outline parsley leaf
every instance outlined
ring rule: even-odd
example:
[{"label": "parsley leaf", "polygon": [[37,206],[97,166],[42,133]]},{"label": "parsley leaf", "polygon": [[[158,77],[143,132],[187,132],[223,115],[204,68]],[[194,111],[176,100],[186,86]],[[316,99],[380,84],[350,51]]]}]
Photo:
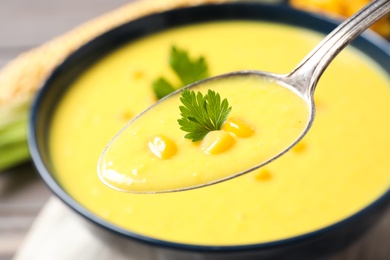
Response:
[{"label": "parsley leaf", "polygon": [[181,130],[189,133],[184,136],[194,142],[202,140],[208,132],[221,129],[223,124],[226,120],[232,109],[229,105],[226,98],[221,101],[220,95],[214,91],[209,89],[205,96],[200,92],[196,93],[193,91],[186,89],[182,92],[180,99],[183,105],[179,107],[182,118],[178,119],[178,122]]},{"label": "parsley leaf", "polygon": [[195,82],[209,77],[208,67],[206,61],[203,57],[199,57],[195,59],[191,60],[187,51],[179,49],[173,45],[170,52],[169,63],[170,67],[175,73],[179,79],[181,84],[180,86],[176,87],[163,77],[156,79],[152,84],[153,90],[157,98],[160,99],[165,96],[169,94],[177,89]]},{"label": "parsley leaf", "polygon": [[159,78],[153,82],[152,87],[156,97],[159,99],[160,99],[176,90],[165,78],[161,77]]},{"label": "parsley leaf", "polygon": [[208,77],[208,68],[204,58],[202,57],[192,60],[190,60],[189,56],[187,51],[181,50],[174,46],[171,48],[170,59],[170,65],[182,82],[183,86],[188,85],[197,81]]}]

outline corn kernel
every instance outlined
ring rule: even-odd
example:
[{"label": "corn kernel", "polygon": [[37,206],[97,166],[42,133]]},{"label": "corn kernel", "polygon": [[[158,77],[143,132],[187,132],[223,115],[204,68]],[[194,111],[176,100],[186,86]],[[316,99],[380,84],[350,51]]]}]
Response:
[{"label": "corn kernel", "polygon": [[143,78],[145,73],[141,70],[134,69],[132,72],[132,78],[136,80],[139,80]]},{"label": "corn kernel", "polygon": [[272,177],[271,172],[269,170],[265,169],[260,169],[258,173],[256,175],[256,177],[255,175],[256,180],[262,181],[266,181],[271,179]]},{"label": "corn kernel", "polygon": [[299,153],[304,151],[306,148],[306,144],[303,142],[302,141],[298,142],[295,146],[292,147],[292,151]]},{"label": "corn kernel", "polygon": [[226,151],[234,145],[235,141],[234,137],[228,132],[221,130],[217,131],[212,131],[207,134],[202,141],[201,145],[201,149],[207,154],[218,154]]},{"label": "corn kernel", "polygon": [[255,128],[251,125],[245,121],[240,119],[231,118],[231,119],[226,120],[222,127],[222,129],[233,134],[238,137],[245,138],[251,136],[255,132]]},{"label": "corn kernel", "polygon": [[131,112],[126,110],[124,111],[122,111],[120,115],[120,119],[126,122],[130,121],[132,118],[133,117]]},{"label": "corn kernel", "polygon": [[[340,16],[347,17],[351,16],[359,10],[365,5],[371,1],[369,0],[289,0],[289,2],[293,7],[304,10],[320,13],[325,13],[332,16]],[[390,38],[390,16],[387,15],[375,23],[371,28],[372,29],[381,35],[386,38]]]},{"label": "corn kernel", "polygon": [[174,156],[177,152],[177,147],[175,143],[171,140],[168,138],[164,136],[157,136],[150,138],[150,139],[148,143],[149,147],[149,148],[152,152],[156,156],[161,159],[168,159]]}]

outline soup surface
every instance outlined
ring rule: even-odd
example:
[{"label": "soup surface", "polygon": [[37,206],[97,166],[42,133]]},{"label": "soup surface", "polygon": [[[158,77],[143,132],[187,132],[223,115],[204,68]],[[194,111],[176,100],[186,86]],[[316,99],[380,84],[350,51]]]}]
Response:
[{"label": "soup surface", "polygon": [[[315,96],[317,112],[314,124],[306,137],[288,153],[261,169],[232,180],[204,188],[176,193],[145,195],[122,193],[107,187],[98,178],[96,169],[99,156],[111,138],[134,116],[155,102],[151,82],[162,74],[172,81],[178,81],[168,67],[168,54],[172,44],[188,50],[191,56],[205,56],[212,75],[247,69],[257,69],[287,74],[323,37],[313,32],[282,25],[248,21],[235,21],[194,25],[162,32],[131,43],[111,53],[88,70],[76,81],[60,103],[51,126],[50,145],[57,180],[72,197],[89,210],[106,220],[131,231],[156,238],[184,243],[211,245],[227,245],[265,242],[291,237],[324,227],[353,214],[377,198],[389,188],[390,181],[388,151],[390,144],[390,125],[386,119],[390,113],[390,82],[385,73],[371,60],[352,48],[348,48],[339,55],[324,74],[318,85]],[[237,158],[228,163],[232,165],[240,164]]]}]

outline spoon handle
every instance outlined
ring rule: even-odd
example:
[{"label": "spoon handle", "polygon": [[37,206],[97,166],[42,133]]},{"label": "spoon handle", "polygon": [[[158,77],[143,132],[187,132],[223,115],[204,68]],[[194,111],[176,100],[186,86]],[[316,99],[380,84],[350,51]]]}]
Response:
[{"label": "spoon handle", "polygon": [[330,63],[337,55],[344,48],[364,31],[381,18],[390,12],[390,0],[376,0],[372,1],[348,19],[341,24],[335,29],[314,48],[286,78],[296,87],[299,92],[308,98],[312,97],[314,91],[317,83],[323,72]]}]

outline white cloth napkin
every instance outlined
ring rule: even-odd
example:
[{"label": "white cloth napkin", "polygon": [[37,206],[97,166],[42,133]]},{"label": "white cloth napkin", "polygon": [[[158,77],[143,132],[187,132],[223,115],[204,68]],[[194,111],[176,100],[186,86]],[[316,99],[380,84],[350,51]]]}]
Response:
[{"label": "white cloth napkin", "polygon": [[37,218],[19,250],[13,260],[76,260],[80,259],[85,260],[133,260],[131,258],[118,255],[108,247],[104,245],[102,241],[94,237],[83,224],[81,217],[76,214],[60,201],[58,198],[52,197],[43,209]]}]

